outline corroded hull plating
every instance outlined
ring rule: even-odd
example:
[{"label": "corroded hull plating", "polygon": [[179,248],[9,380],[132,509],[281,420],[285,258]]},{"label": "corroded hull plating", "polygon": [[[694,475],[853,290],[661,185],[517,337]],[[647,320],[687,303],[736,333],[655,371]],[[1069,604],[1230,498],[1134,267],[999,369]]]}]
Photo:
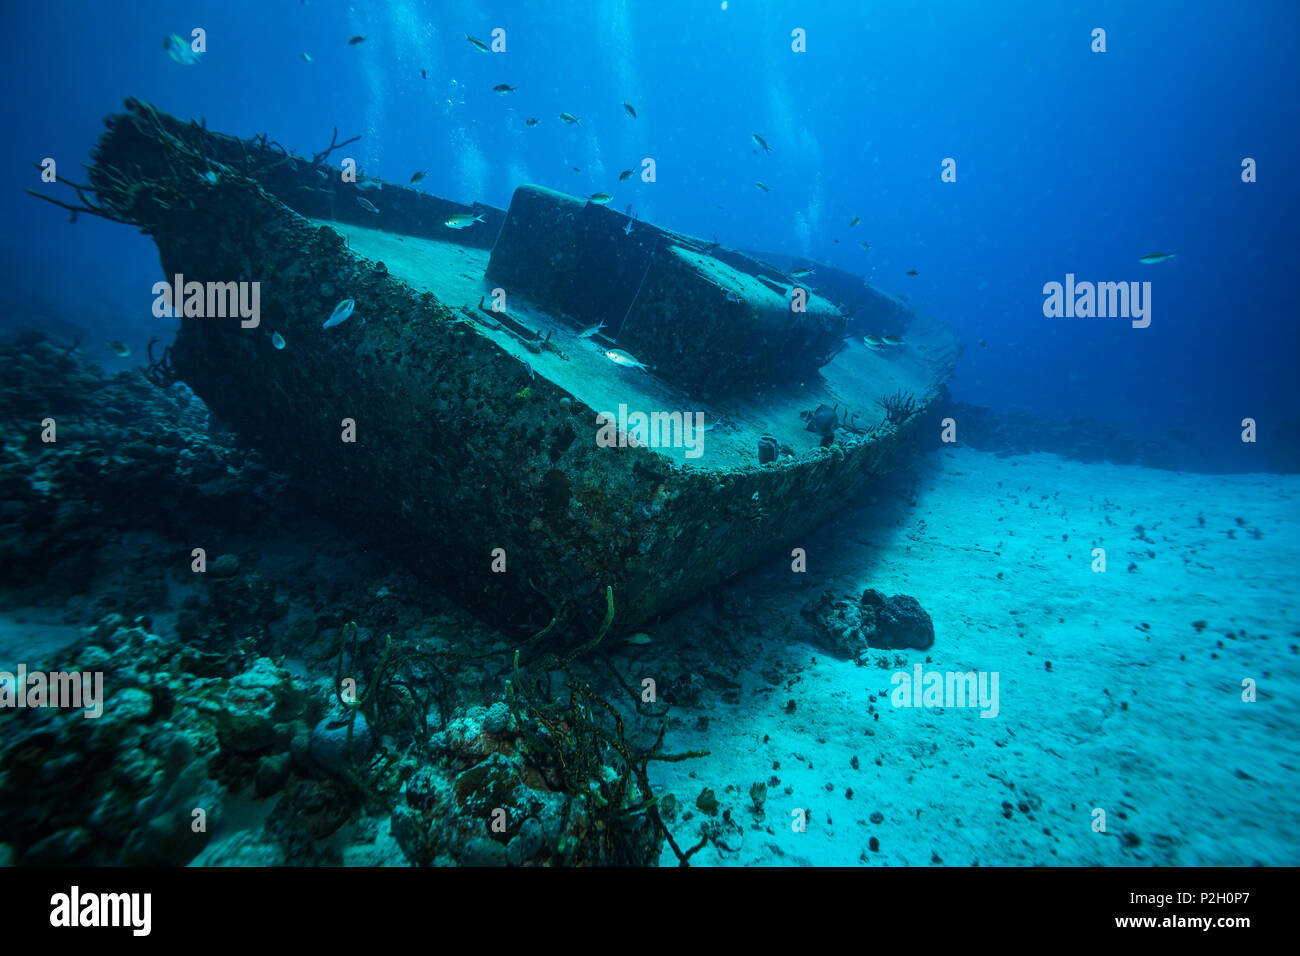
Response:
[{"label": "corroded hull plating", "polygon": [[[779,545],[794,545],[881,470],[941,388],[955,360],[956,346],[936,324],[915,331],[930,344],[892,363],[857,346],[824,368],[818,382],[767,383],[761,395],[700,396],[697,366],[683,361],[684,387],[606,361],[600,351],[619,342],[579,340],[571,318],[548,312],[537,293],[495,318],[475,301],[498,287],[485,256],[495,237],[514,228],[499,209],[462,206],[386,183],[371,213],[324,166],[254,142],[220,136],[130,100],[98,144],[91,182],[102,205],[154,236],[165,276],[200,282],[260,282],[260,323],[249,329],[237,317],[187,316],[171,353],[175,373],[322,506],[384,539],[421,573],[441,581],[470,609],[523,635],[553,620],[585,630],[600,622],[611,587],[620,626],[633,626],[745,569]],[[599,446],[597,413],[617,407],[688,410],[705,404],[727,422],[705,436],[711,452],[693,460],[674,449]],[[903,423],[876,422],[820,448],[797,416],[831,396],[867,415],[874,398],[904,385],[917,396],[917,413]],[[765,432],[794,447],[795,455],[761,466],[753,449]],[[656,229],[656,249],[707,257],[703,244]],[[321,325],[344,298],[356,299],[356,315],[334,329]],[[485,215],[482,223],[454,232],[441,224],[455,210]],[[375,255],[389,248],[404,259],[378,268]],[[725,268],[706,278],[726,291]],[[286,348],[273,347],[271,333],[282,335]]]}]

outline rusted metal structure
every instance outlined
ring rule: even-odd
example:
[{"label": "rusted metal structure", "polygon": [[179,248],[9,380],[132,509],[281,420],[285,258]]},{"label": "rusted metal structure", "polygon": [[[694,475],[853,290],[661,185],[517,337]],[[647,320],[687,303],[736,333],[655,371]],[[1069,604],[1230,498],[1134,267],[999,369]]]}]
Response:
[{"label": "rusted metal structure", "polygon": [[[957,342],[943,326],[876,292],[888,331],[904,344],[875,350],[852,335],[838,306],[759,259],[625,217],[612,209],[535,187],[519,187],[508,211],[453,203],[400,185],[344,182],[325,154],[297,158],[262,137],[251,141],[218,134],[130,99],[125,112],[110,116],[81,199],[101,215],[139,226],[155,239],[167,281],[260,284],[257,326],[195,303],[157,377],[182,379],[326,509],[371,531],[420,572],[439,579],[469,608],[522,634],[548,625],[594,629],[612,588],[620,626],[634,626],[735,574],[824,521],[882,469],[941,389],[956,362]],[[916,405],[887,414],[878,400],[891,393],[911,393]],[[334,328],[321,327],[341,300],[354,299],[355,314]],[[618,365],[605,354],[616,348],[648,367]],[[463,229],[445,225],[455,213],[478,218]]]}]

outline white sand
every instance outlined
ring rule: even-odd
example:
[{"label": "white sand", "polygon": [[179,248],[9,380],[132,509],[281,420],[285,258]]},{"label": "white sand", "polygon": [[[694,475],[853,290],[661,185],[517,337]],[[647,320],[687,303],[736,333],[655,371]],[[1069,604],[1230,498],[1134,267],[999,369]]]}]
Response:
[{"label": "white sand", "polygon": [[[730,853],[706,847],[691,863],[730,865],[971,865],[1235,865],[1300,863],[1296,689],[1300,688],[1300,476],[1209,476],[1070,462],[1048,455],[1003,458],[958,447],[935,456],[913,508],[894,494],[839,519],[807,542],[809,573],[794,575],[785,562],[750,576],[729,593],[743,608],[729,641],[706,636],[709,611],[689,610],[651,630],[657,640],[650,653],[621,655],[624,672],[666,679],[691,668],[711,679],[699,707],[676,709],[668,749],[710,748],[713,756],[679,764],[652,764],[652,780],[670,785],[683,812],[708,785],[747,831],[729,833]],[[825,588],[841,596],[867,587],[915,596],[933,617],[937,638],[929,652],[901,651],[906,667],[858,667],[800,642],[810,634],[796,609]],[[926,660],[926,670],[998,672],[1000,714],[984,720],[975,709],[894,708],[887,694],[892,673]],[[748,787],[773,775],[762,826],[753,826]],[[680,845],[692,845],[702,813],[674,828]],[[1090,570],[1093,542],[1108,552],[1104,575]],[[810,814],[806,833],[791,832],[794,807]],[[1258,702],[1242,702],[1242,679],[1257,681]],[[1106,834],[1091,830],[1095,806],[1106,811]],[[727,704],[719,678],[742,684]],[[700,716],[709,718],[706,732],[692,729]]]}]

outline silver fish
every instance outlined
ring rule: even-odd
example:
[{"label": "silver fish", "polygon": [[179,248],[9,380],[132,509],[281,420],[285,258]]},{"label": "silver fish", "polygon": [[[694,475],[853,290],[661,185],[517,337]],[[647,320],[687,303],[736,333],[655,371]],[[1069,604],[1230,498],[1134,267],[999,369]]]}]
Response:
[{"label": "silver fish", "polygon": [[590,327],[581,332],[578,337],[582,339],[586,339],[590,338],[600,331],[605,328],[605,324],[602,320],[598,325]]},{"label": "silver fish", "polygon": [[352,315],[355,308],[355,301],[351,297],[340,302],[335,308],[328,319],[323,326],[324,330],[334,327],[343,323]]},{"label": "silver fish", "polygon": [[620,366],[638,368],[648,373],[649,367],[639,361],[624,350],[616,349],[611,349],[604,353],[607,358]]},{"label": "silver fish", "polygon": [[484,217],[482,213],[475,215],[464,213],[455,213],[445,220],[444,225],[450,228],[457,229],[463,229],[475,223],[484,221]]},{"label": "silver fish", "polygon": [[1139,262],[1143,264],[1153,264],[1165,261],[1174,257],[1177,254],[1169,253],[1152,253],[1139,258]]},{"label": "silver fish", "polygon": [[165,39],[163,45],[169,56],[177,63],[186,66],[199,64],[201,54],[193,50],[191,44],[176,34],[172,34]]},{"label": "silver fish", "polygon": [[380,211],[376,206],[364,197],[358,196],[357,199],[357,203],[366,211],[377,215]]}]

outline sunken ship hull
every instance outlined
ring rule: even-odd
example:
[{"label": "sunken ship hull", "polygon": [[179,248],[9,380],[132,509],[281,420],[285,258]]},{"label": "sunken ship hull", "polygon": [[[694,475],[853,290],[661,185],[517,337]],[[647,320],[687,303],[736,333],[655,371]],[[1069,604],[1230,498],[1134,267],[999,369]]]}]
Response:
[{"label": "sunken ship hull", "polygon": [[[614,601],[619,627],[633,627],[747,568],[778,546],[791,547],[890,464],[956,364],[957,344],[946,328],[869,289],[869,310],[884,302],[902,346],[874,351],[861,342],[871,316],[853,316],[753,257],[636,221],[606,207],[534,187],[519,187],[508,210],[456,204],[401,185],[345,182],[326,152],[309,159],[291,155],[264,137],[240,141],[130,99],[97,144],[89,182],[100,214],[140,227],[155,240],[168,283],[259,283],[256,324],[202,295],[176,302],[181,326],[174,345],[149,370],[157,382],[183,381],[323,508],[371,533],[419,573],[441,583],[470,610],[521,635],[549,625],[593,631]],[[679,412],[709,429],[662,442],[635,424],[635,411],[657,416],[670,438]],[[808,416],[822,405],[835,409],[830,435],[809,431]],[[913,395],[916,407],[887,415],[877,400],[895,392]],[[336,327],[321,327],[340,301],[351,298],[356,312]],[[616,347],[653,369],[619,366],[605,355]],[[479,217],[464,229],[445,225],[455,212]]]}]

